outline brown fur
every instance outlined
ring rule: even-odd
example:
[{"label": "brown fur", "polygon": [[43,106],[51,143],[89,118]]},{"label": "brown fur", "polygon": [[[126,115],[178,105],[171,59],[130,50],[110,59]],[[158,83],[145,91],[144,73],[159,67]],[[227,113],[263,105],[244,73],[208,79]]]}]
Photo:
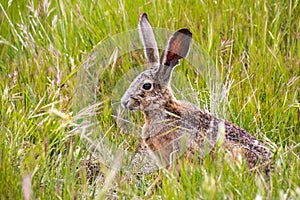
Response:
[{"label": "brown fur", "polygon": [[[202,110],[190,103],[176,100],[169,85],[171,74],[175,66],[179,64],[179,59],[187,55],[192,35],[188,29],[181,29],[171,36],[161,59],[157,58],[157,48],[153,48],[153,44],[156,44],[155,38],[150,26],[146,14],[142,14],[140,18],[139,26],[145,49],[150,49],[145,52],[145,55],[153,64],[151,68],[141,73],[132,83],[122,98],[121,102],[123,107],[132,110],[140,110],[144,113],[145,119],[145,123],[143,127],[143,141],[147,148],[152,154],[151,158],[162,165],[169,166],[182,156],[188,160],[194,157],[194,155],[199,155],[199,160],[208,153],[211,154],[219,140],[223,140],[223,147],[232,153],[232,159],[241,154],[246,160],[250,169],[264,169],[268,175],[272,154],[268,148],[245,130],[232,123],[214,116]],[[143,89],[144,82],[151,83],[152,87],[148,90]],[[222,138],[222,130],[225,136]]]}]

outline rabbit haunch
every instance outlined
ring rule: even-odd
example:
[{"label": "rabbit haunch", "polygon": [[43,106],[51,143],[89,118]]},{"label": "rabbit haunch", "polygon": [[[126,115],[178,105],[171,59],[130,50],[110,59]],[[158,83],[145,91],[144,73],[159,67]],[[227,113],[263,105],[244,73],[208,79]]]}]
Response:
[{"label": "rabbit haunch", "polygon": [[219,128],[221,123],[224,128],[223,146],[230,151],[237,151],[243,154],[250,168],[253,168],[259,165],[264,166],[267,173],[269,171],[268,166],[272,158],[272,154],[266,146],[240,127],[230,122],[218,118],[200,109],[191,103],[177,100],[173,94],[169,84],[173,70],[179,64],[179,60],[187,56],[190,46],[192,35],[188,29],[180,29],[171,36],[164,50],[160,59],[156,42],[153,31],[150,25],[146,14],[144,13],[140,16],[139,23],[139,27],[140,35],[144,45],[144,52],[151,69],[146,70],[136,77],[121,99],[121,103],[124,108],[131,110],[140,110],[144,113],[145,119],[145,123],[143,127],[143,140],[148,149],[165,161],[167,165],[171,163],[175,156],[177,158],[181,155],[189,156],[202,151],[208,141],[212,153],[218,136],[223,131]]}]

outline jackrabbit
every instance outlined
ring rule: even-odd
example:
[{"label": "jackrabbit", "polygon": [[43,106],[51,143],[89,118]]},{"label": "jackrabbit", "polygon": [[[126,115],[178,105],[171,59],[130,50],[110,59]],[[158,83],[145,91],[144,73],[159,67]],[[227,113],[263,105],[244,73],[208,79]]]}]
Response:
[{"label": "jackrabbit", "polygon": [[223,145],[229,152],[237,152],[245,158],[250,169],[263,169],[268,174],[272,157],[270,150],[262,143],[243,129],[232,123],[213,116],[210,113],[203,111],[191,103],[177,100],[173,94],[169,84],[173,70],[178,65],[180,59],[186,57],[189,51],[192,38],[192,33],[186,28],[180,29],[171,36],[162,54],[160,59],[157,44],[146,14],[142,13],[139,19],[139,28],[140,34],[144,47],[144,52],[148,61],[149,69],[137,76],[125,93],[121,100],[122,107],[133,111],[140,110],[144,113],[145,121],[142,131],[144,143],[149,151],[153,153],[153,157],[159,164],[168,166],[181,155],[189,159],[193,159],[196,154],[200,158],[208,150],[211,154],[217,142],[221,140]]}]

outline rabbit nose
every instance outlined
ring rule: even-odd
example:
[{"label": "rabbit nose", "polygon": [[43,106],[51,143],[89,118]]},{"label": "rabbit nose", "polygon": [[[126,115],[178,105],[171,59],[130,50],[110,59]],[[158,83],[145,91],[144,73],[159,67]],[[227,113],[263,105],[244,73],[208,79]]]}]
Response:
[{"label": "rabbit nose", "polygon": [[121,105],[123,109],[127,109],[127,107],[128,101],[126,102],[121,102]]},{"label": "rabbit nose", "polygon": [[129,107],[130,102],[131,96],[130,96],[127,94],[125,94],[121,99],[121,105],[123,109],[131,109],[129,108],[130,106]]},{"label": "rabbit nose", "polygon": [[126,100],[122,98],[121,101],[121,105],[123,109],[129,109],[127,107],[129,100]]}]

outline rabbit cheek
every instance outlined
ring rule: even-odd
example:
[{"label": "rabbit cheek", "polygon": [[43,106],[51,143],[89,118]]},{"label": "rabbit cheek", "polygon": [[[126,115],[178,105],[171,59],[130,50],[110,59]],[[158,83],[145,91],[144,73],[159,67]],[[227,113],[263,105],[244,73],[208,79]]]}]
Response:
[{"label": "rabbit cheek", "polygon": [[147,92],[149,93],[144,94],[144,96],[140,98],[140,106],[141,110],[146,111],[152,110],[154,109],[153,106],[153,101],[152,92]]}]

